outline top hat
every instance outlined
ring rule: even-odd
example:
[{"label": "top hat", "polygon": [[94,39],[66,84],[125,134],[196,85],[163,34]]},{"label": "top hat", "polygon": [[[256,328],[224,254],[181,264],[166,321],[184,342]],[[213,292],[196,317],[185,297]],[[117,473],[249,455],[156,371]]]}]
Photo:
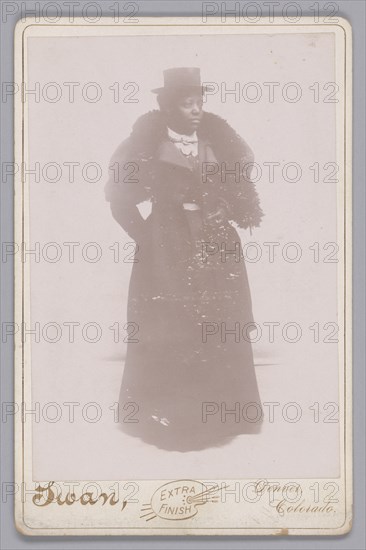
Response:
[{"label": "top hat", "polygon": [[201,91],[206,91],[209,87],[201,85],[200,69],[195,67],[182,67],[178,68],[171,68],[163,71],[164,81],[164,86],[162,87],[151,90],[154,93],[159,93],[163,91],[168,91],[175,92],[181,89],[193,89]]}]

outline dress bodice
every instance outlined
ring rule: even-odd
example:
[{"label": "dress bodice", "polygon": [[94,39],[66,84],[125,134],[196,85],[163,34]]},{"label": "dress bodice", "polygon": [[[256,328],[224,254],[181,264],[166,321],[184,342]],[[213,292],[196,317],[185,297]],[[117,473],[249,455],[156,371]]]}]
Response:
[{"label": "dress bodice", "polygon": [[190,184],[185,193],[184,202],[189,203],[200,205],[202,197],[202,190],[200,184],[201,179],[200,176],[200,171],[201,161],[198,155],[195,156],[191,155],[184,155],[187,160],[191,166],[194,177],[190,178]]}]

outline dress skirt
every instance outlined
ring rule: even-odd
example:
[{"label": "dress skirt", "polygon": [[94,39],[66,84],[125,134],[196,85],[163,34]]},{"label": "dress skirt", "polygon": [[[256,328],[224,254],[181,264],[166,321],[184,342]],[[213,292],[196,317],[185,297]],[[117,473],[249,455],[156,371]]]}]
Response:
[{"label": "dress skirt", "polygon": [[254,367],[250,333],[253,323],[251,299],[245,264],[241,252],[239,235],[229,222],[209,226],[203,223],[201,211],[195,210],[176,213],[171,212],[170,225],[159,220],[153,208],[132,269],[129,291],[127,320],[139,329],[127,346],[127,352],[120,392],[120,425],[125,432],[155,446],[169,450],[190,451],[225,444],[240,434],[254,434],[260,431],[262,420],[262,411]]}]

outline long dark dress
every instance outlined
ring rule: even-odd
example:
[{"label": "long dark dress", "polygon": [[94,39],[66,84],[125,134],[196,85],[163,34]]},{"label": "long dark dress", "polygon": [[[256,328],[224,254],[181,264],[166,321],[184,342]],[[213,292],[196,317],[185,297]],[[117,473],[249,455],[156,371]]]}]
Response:
[{"label": "long dark dress", "polygon": [[[127,313],[128,322],[138,327],[138,332],[128,344],[120,395],[120,417],[123,430],[161,448],[186,451],[224,444],[236,435],[259,432],[261,425],[261,407],[247,327],[253,322],[252,305],[244,258],[240,255],[240,238],[232,222],[243,228],[259,225],[262,214],[254,184],[245,176],[224,178],[219,173],[203,179],[200,171],[204,163],[221,164],[225,160],[230,168],[237,160],[242,165],[253,160],[250,148],[221,117],[205,112],[198,133],[199,160],[194,166],[168,138],[164,119],[160,111],[151,111],[138,119],[129,138],[118,147],[111,160],[111,174],[105,190],[114,218],[138,245],[130,280]],[[210,220],[210,215],[223,203],[228,212],[227,219],[220,224]],[[146,220],[141,217],[137,205],[148,198],[152,203],[152,212]],[[184,208],[184,203],[197,203],[199,210],[189,211]]]},{"label": "long dark dress", "polygon": [[[145,222],[136,213],[136,204],[145,197],[140,188],[124,186],[120,195],[109,196],[114,216],[138,243],[137,260],[133,265],[129,289],[127,321],[138,326],[137,342],[128,343],[120,395],[121,411],[129,411],[128,404],[139,410],[132,416],[121,414],[121,425],[126,432],[164,449],[187,451],[223,444],[238,434],[259,432],[261,424],[261,407],[247,327],[253,320],[251,299],[244,260],[239,254],[240,240],[238,233],[228,220],[221,223],[208,221],[207,212],[217,210],[218,198],[209,187],[213,182],[202,183],[201,172],[202,162],[212,159],[213,151],[205,140],[199,139],[199,159],[193,164],[170,142],[164,140],[154,156],[149,158],[155,169],[147,170],[148,162],[139,161],[140,176],[152,199],[152,212]],[[200,210],[184,210],[183,203],[196,203]]]}]

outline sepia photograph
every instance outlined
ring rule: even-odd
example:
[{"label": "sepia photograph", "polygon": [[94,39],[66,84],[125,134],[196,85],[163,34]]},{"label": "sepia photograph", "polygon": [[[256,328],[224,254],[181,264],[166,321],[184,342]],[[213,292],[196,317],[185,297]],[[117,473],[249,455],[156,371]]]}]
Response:
[{"label": "sepia photograph", "polygon": [[16,245],[4,251],[14,257],[16,273],[16,401],[22,403],[17,429],[16,475],[33,489],[16,507],[17,527],[25,534],[247,534],[343,534],[351,528],[351,480],[350,414],[351,348],[350,290],[351,226],[350,117],[351,101],[351,26],[342,18],[337,24],[319,25],[304,17],[298,25],[279,19],[238,26],[189,18],[140,18],[137,24],[117,25],[105,18],[93,26],[81,20],[43,25],[28,19],[17,24],[15,105],[16,139]]},{"label": "sepia photograph", "polygon": [[[257,194],[248,174],[245,180],[241,170],[252,161],[252,153],[245,141],[218,115],[204,111],[203,99],[207,87],[202,86],[199,67],[165,69],[163,86],[155,90],[158,108],[139,117],[130,136],[118,148],[111,161],[112,175],[106,186],[106,196],[115,220],[136,243],[137,250],[129,284],[127,324],[138,327],[138,340],[128,341],[120,399],[122,407],[131,401],[137,404],[140,418],[137,424],[122,423],[145,440],[171,450],[190,451],[222,444],[236,434],[258,432],[262,414],[255,374],[249,332],[250,328],[255,328],[248,279],[238,234],[230,221],[245,229],[259,225],[262,215]],[[235,405],[252,406],[255,415],[239,422],[225,423],[218,417],[215,422],[202,422],[202,404],[206,415],[212,415],[220,402]],[[137,208],[140,203],[151,203],[151,212],[145,220]],[[248,338],[241,338],[239,321],[248,327]],[[221,329],[233,335],[217,336]],[[125,166],[130,172],[126,178]],[[134,178],[131,167],[137,171]]]}]

